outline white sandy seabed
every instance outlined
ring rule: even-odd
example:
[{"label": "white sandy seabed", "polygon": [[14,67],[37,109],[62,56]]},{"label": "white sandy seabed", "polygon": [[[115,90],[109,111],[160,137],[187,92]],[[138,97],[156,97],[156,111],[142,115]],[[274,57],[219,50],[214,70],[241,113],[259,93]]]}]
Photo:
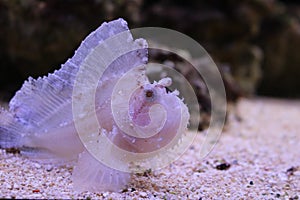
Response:
[{"label": "white sandy seabed", "polygon": [[242,99],[237,106],[237,112],[242,121],[237,120],[233,113],[229,118],[229,124],[213,151],[205,159],[197,159],[200,147],[200,141],[204,134],[199,134],[194,143],[181,158],[163,170],[134,175],[128,188],[118,193],[107,192],[103,193],[78,193],[73,191],[70,178],[72,171],[72,166],[55,167],[50,165],[39,164],[26,159],[19,155],[7,153],[3,150],[0,151],[0,198],[53,198],[68,199],[72,198],[97,199],[289,199],[300,199],[300,101],[265,99]]}]

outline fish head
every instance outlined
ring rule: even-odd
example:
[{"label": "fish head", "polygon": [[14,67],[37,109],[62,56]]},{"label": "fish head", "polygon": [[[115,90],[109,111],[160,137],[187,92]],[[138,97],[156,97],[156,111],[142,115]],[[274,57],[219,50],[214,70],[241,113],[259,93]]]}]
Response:
[{"label": "fish head", "polygon": [[134,127],[133,130],[139,132],[139,136],[130,134],[125,137],[126,143],[129,143],[130,150],[136,152],[149,152],[157,150],[169,144],[172,140],[180,138],[180,136],[187,128],[189,117],[188,108],[179,97],[179,91],[170,91],[166,88],[171,85],[172,81],[170,78],[165,78],[157,82],[144,84],[135,90],[132,95],[129,102],[129,116],[131,125]]}]

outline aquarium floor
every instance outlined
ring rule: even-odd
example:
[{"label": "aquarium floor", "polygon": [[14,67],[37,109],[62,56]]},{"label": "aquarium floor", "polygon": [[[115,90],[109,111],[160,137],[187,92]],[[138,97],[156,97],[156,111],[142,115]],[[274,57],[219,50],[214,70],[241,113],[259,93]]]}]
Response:
[{"label": "aquarium floor", "polygon": [[26,159],[19,155],[0,151],[0,198],[57,198],[68,199],[73,198],[102,199],[219,199],[300,199],[300,101],[265,99],[243,99],[239,102],[235,114],[229,115],[229,124],[212,152],[205,159],[200,159],[200,149],[204,134],[199,134],[194,143],[181,158],[168,167],[158,171],[149,171],[142,174],[136,174],[127,189],[117,193],[106,192],[102,193],[78,193],[73,191],[70,178],[72,171],[72,166],[57,167],[46,164],[39,164]]}]

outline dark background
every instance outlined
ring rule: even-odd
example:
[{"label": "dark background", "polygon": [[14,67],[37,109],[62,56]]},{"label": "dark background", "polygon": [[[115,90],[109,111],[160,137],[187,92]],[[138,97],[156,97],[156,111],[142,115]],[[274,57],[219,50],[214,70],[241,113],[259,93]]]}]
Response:
[{"label": "dark background", "polygon": [[155,26],[169,28],[185,33],[199,42],[219,65],[228,67],[236,83],[246,95],[258,94],[259,95],[281,97],[300,97],[300,58],[299,54],[300,40],[300,5],[299,1],[259,0],[209,0],[205,1],[201,0],[155,0],[151,1],[139,0],[118,0],[114,1],[102,0],[51,0],[47,1],[37,0],[0,0],[0,92],[2,100],[8,100],[29,76],[38,77],[59,68],[74,52],[81,42],[90,32],[98,27],[102,22],[122,17],[127,20],[130,28],[150,26]]}]

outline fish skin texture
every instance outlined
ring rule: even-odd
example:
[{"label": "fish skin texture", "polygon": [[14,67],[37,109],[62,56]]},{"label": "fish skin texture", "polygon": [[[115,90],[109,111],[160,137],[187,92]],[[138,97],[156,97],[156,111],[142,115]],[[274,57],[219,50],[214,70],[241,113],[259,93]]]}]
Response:
[{"label": "fish skin texture", "polygon": [[[74,190],[81,191],[99,192],[106,191],[118,191],[126,186],[130,180],[130,173],[116,170],[100,162],[89,153],[80,139],[74,124],[72,109],[72,97],[76,76],[82,64],[93,55],[97,53],[95,49],[106,40],[124,31],[126,37],[122,45],[137,46],[141,48],[123,55],[110,64],[99,81],[96,91],[96,113],[102,129],[100,133],[106,135],[115,145],[134,153],[152,151],[165,145],[173,138],[177,130],[185,131],[189,120],[189,114],[186,106],[178,96],[177,92],[170,93],[166,91],[164,81],[157,83],[150,84],[145,74],[145,65],[148,59],[147,42],[142,39],[133,40],[126,23],[122,18],[101,25],[97,30],[88,35],[75,52],[74,56],[53,73],[37,79],[29,78],[10,101],[8,110],[0,109],[0,148],[16,148],[20,149],[21,154],[39,162],[55,163],[76,162],[72,176]],[[130,70],[137,76],[142,77],[139,88],[134,94],[131,100],[129,108],[132,113],[131,117],[134,122],[142,126],[149,123],[149,108],[157,103],[163,105],[168,115],[165,125],[156,136],[152,136],[149,140],[129,136],[115,124],[110,104],[112,91],[120,78]],[[146,89],[154,93],[149,97],[145,96]],[[178,117],[181,111],[182,117]],[[115,159],[113,154],[111,160]]]}]

